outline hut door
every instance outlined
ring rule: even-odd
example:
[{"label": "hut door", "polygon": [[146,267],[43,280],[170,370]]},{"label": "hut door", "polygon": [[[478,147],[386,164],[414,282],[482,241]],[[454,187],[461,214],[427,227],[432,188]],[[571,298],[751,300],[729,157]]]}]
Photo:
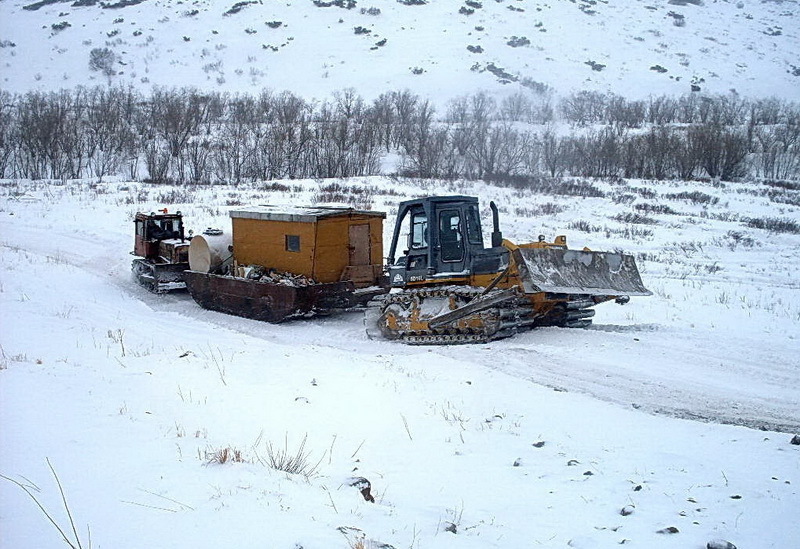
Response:
[{"label": "hut door", "polygon": [[370,265],[370,228],[369,224],[349,225],[349,265],[354,266]]}]

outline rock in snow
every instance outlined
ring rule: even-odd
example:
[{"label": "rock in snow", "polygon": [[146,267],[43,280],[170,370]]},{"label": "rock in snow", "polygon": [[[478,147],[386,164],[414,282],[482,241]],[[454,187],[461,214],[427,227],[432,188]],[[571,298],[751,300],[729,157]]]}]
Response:
[{"label": "rock in snow", "polygon": [[725,540],[717,539],[716,540],[712,540],[707,543],[707,549],[737,549],[735,545]]},{"label": "rock in snow", "polygon": [[347,484],[358,489],[366,501],[373,503],[375,502],[374,498],[371,494],[371,485],[370,481],[363,477],[353,477],[347,480]]}]

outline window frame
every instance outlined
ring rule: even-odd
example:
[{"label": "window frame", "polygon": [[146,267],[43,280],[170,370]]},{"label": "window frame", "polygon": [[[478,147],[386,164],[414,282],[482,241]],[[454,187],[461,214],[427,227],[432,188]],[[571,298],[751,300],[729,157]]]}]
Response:
[{"label": "window frame", "polygon": [[301,251],[301,239],[300,235],[285,234],[285,251],[293,253],[297,253]]}]

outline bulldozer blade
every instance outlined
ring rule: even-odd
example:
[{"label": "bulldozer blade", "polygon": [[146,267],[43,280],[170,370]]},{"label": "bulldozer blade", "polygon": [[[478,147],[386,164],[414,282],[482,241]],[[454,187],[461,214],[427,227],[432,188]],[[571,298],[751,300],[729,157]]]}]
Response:
[{"label": "bulldozer blade", "polygon": [[642,296],[653,295],[644,286],[632,255],[610,252],[601,252],[547,248],[517,248],[511,252],[516,263],[525,294],[544,292],[548,293],[597,296]]}]

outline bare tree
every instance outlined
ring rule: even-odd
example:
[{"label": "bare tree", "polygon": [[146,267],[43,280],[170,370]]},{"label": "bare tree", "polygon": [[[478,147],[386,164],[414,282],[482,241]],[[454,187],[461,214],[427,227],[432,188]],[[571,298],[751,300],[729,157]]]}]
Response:
[{"label": "bare tree", "polygon": [[191,136],[196,135],[199,129],[207,120],[212,104],[212,97],[190,88],[183,88],[176,90],[169,90],[161,88],[156,88],[150,101],[149,124],[168,147],[169,168],[175,165],[178,181],[184,180],[184,168],[182,160],[182,153]]},{"label": "bare tree", "polygon": [[112,88],[96,87],[86,93],[86,107],[84,127],[86,139],[88,161],[91,172],[100,180],[106,175],[116,173],[122,163],[130,154],[135,142],[133,113],[131,109],[138,102],[137,93],[132,88],[110,87]]},{"label": "bare tree", "polygon": [[551,177],[560,176],[564,174],[569,153],[569,145],[566,139],[558,137],[552,127],[547,127],[541,136],[540,140],[541,146],[541,160],[546,171]]},{"label": "bare tree", "polygon": [[744,161],[749,150],[747,138],[740,130],[728,128],[712,124],[700,124],[689,129],[689,139],[700,153],[700,165],[712,179],[734,180],[740,178],[745,172]]},{"label": "bare tree", "polygon": [[15,107],[15,98],[7,91],[0,90],[0,178],[14,177],[13,166],[13,156],[16,150],[16,144],[18,140],[16,119],[14,111]]}]

